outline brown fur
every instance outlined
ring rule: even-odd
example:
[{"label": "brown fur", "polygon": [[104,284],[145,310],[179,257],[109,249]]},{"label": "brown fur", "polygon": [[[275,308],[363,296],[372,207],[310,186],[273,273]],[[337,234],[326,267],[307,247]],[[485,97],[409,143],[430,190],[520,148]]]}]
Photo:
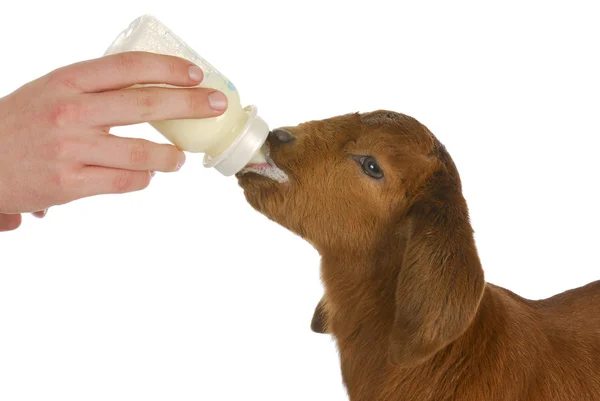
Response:
[{"label": "brown fur", "polygon": [[[411,117],[387,111],[347,115],[285,128],[295,136],[295,141],[282,143],[274,135],[270,140],[273,159],[290,176],[290,183],[280,184],[252,174],[238,176],[250,204],[263,214],[309,241],[322,256],[321,272],[326,294],[317,306],[311,325],[314,331],[333,334],[339,347],[343,378],[351,401],[571,401],[600,400],[600,281],[541,301],[526,300],[504,289],[485,282],[476,248],[458,173],[447,151],[428,129]],[[384,171],[384,179],[375,180],[365,174],[350,154],[375,156]]]}]

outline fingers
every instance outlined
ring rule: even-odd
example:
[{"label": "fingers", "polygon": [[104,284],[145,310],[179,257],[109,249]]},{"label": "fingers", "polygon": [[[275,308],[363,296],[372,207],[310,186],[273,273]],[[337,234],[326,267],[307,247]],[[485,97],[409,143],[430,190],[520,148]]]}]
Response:
[{"label": "fingers", "polygon": [[90,139],[91,145],[83,151],[78,153],[79,160],[82,164],[94,166],[137,171],[152,171],[171,172],[179,170],[185,161],[185,154],[172,145],[160,144],[141,139],[125,138],[118,137],[111,135],[97,135]]},{"label": "fingers", "polygon": [[196,86],[203,78],[202,70],[191,62],[176,57],[144,52],[128,52],[103,57],[74,64],[59,69],[47,75],[50,81],[64,87],[82,92],[99,92],[124,88],[139,84],[168,84],[176,86]]},{"label": "fingers", "polygon": [[75,181],[71,187],[73,192],[71,197],[75,199],[104,194],[116,194],[139,191],[146,188],[149,184],[153,174],[148,171],[134,171],[91,166],[85,166],[77,175]]},{"label": "fingers", "polygon": [[9,231],[15,230],[17,228],[21,225],[22,219],[21,214],[0,214],[0,232]]},{"label": "fingers", "polygon": [[223,93],[207,88],[180,89],[152,87],[140,88],[106,92],[98,94],[85,95],[86,115],[90,124],[98,126],[117,126],[173,119],[185,119],[214,117],[222,114],[227,107],[227,99]]}]

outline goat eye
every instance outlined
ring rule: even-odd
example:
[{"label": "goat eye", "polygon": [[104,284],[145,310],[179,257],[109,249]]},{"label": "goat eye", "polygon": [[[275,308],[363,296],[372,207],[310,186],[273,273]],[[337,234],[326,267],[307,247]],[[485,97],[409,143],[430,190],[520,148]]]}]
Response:
[{"label": "goat eye", "polygon": [[378,179],[383,178],[383,171],[378,164],[375,158],[370,156],[365,156],[360,159],[360,163],[363,170],[367,175],[373,178]]}]

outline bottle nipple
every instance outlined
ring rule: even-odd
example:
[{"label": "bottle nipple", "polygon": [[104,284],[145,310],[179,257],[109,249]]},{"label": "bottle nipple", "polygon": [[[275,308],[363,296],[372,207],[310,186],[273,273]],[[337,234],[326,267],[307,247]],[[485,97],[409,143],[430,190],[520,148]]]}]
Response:
[{"label": "bottle nipple", "polygon": [[267,164],[267,161],[264,152],[263,148],[260,149],[260,150],[255,153],[248,163],[248,165],[256,165]]}]

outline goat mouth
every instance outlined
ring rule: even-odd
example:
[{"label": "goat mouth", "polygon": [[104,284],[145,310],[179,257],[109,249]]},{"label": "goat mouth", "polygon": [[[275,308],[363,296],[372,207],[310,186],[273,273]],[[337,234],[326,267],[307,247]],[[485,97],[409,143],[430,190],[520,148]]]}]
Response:
[{"label": "goat mouth", "polygon": [[238,176],[249,174],[254,174],[259,175],[274,181],[281,183],[287,182],[289,179],[288,175],[276,165],[276,164],[270,156],[270,147],[266,143],[262,149],[266,162],[267,163],[254,164],[250,164],[243,168],[238,174]]}]

